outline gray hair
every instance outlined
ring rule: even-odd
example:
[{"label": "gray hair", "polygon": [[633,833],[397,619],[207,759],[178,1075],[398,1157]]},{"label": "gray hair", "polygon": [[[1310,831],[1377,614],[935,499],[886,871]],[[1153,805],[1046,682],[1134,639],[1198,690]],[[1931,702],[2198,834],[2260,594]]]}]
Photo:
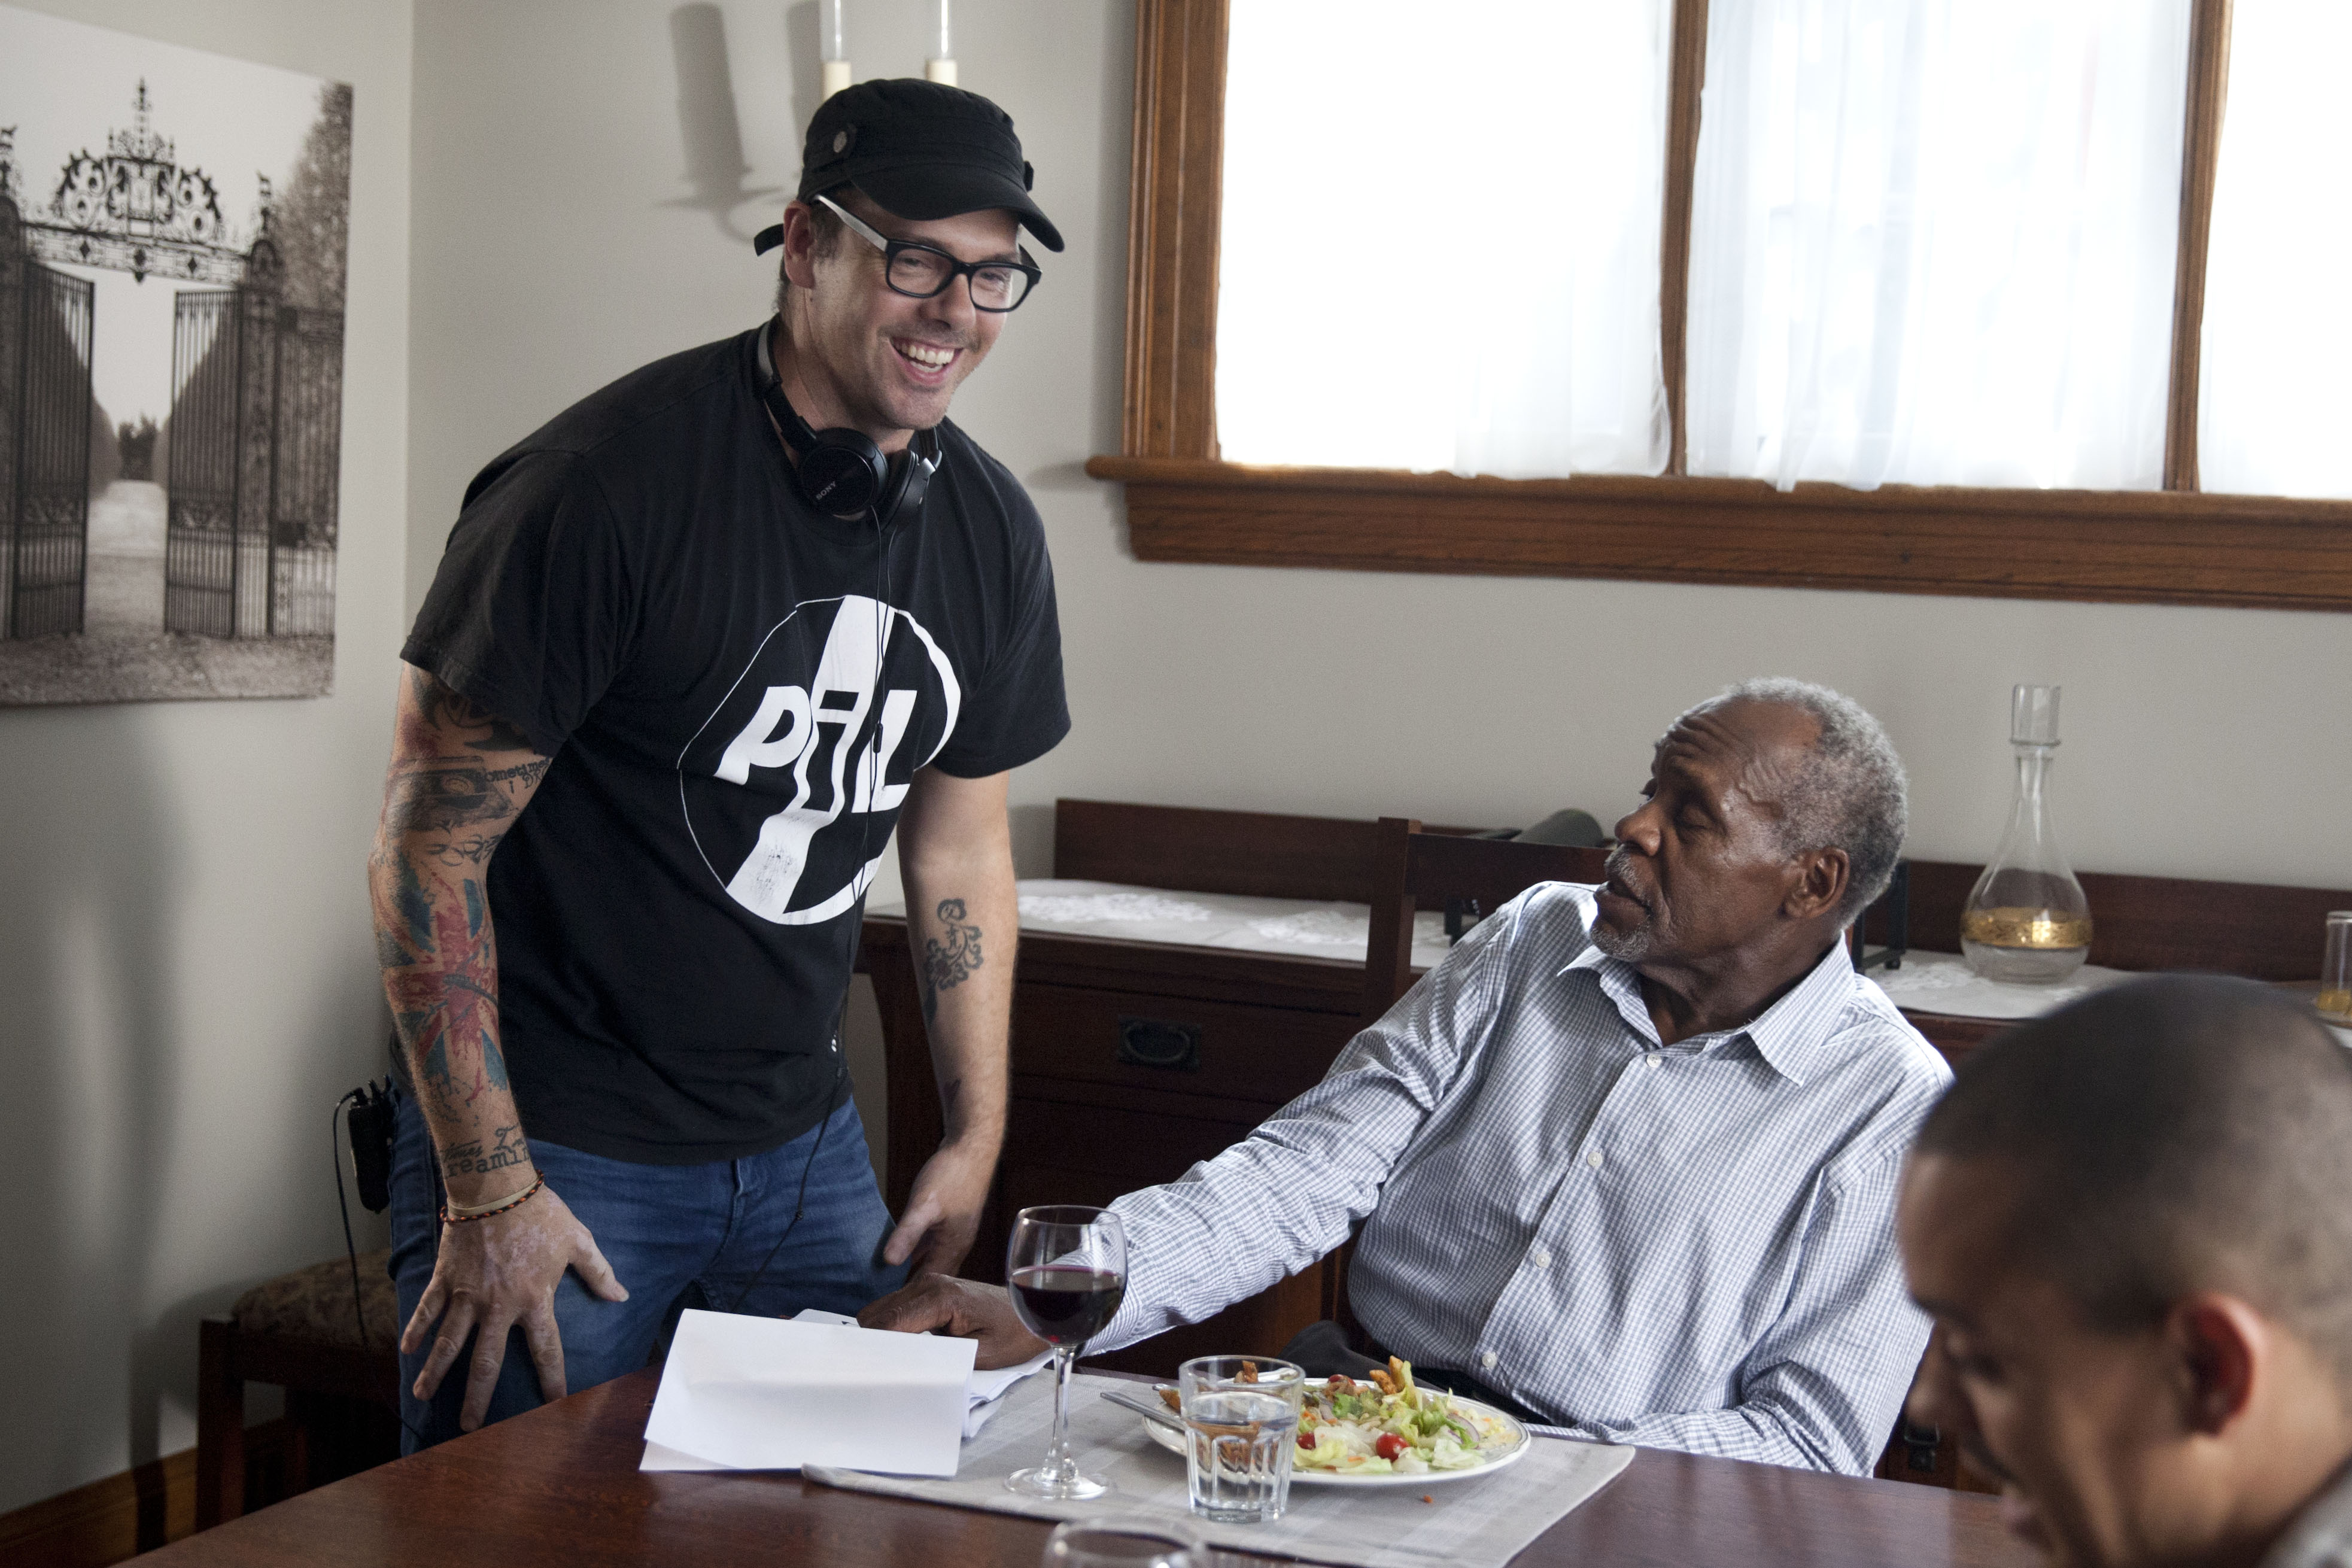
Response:
[{"label": "gray hair", "polygon": [[1900,759],[1880,722],[1853,700],[1824,687],[1787,678],[1759,678],[1740,682],[1699,708],[1742,700],[1788,705],[1816,720],[1821,731],[1780,801],[1780,847],[1790,855],[1829,847],[1844,851],[1849,862],[1849,888],[1837,913],[1842,922],[1850,922],[1884,893],[1891,879],[1907,827],[1907,780]]}]

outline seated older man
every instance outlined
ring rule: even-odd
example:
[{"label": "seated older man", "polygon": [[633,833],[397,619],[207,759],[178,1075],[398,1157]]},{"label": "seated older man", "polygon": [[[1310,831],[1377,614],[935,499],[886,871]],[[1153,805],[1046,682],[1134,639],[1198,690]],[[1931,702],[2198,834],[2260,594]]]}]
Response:
[{"label": "seated older man", "polygon": [[1937,1327],[1915,1398],[1915,1416],[1959,1435],[1963,1451],[2002,1485],[2010,1523],[2058,1563],[2103,1568],[2144,1564],[2337,1568],[2352,1565],[2352,1060],[2301,1004],[2248,981],[2170,975],[2118,986],[2009,1033],[1971,1057],[1923,1129],[1902,1195],[1899,1229],[1913,1290]]},{"label": "seated older man", "polygon": [[[1850,963],[1841,935],[1888,880],[1906,827],[1905,775],[1880,725],[1845,697],[1790,680],[1748,682],[1682,715],[1655,749],[1643,805],[1622,820],[1602,886],[1538,885],[1484,921],[1386,1016],[1346,1047],[1324,1080],[1232,1148],[1175,1182],[1121,1197],[1131,1268],[1124,1305],[1095,1348],[1110,1349],[1212,1314],[1321,1258],[1363,1222],[1348,1283],[1353,1311],[1381,1348],[1414,1362],[1417,1376],[1506,1405],[1579,1436],[1858,1474],[1867,1472],[1888,1435],[1927,1338],[1927,1321],[1906,1301],[1891,1226],[1901,1162],[1914,1130],[1949,1077],[1940,1058]],[[869,1325],[979,1335],[983,1364],[1004,1364],[1035,1350],[999,1290],[928,1275],[861,1314]]]}]

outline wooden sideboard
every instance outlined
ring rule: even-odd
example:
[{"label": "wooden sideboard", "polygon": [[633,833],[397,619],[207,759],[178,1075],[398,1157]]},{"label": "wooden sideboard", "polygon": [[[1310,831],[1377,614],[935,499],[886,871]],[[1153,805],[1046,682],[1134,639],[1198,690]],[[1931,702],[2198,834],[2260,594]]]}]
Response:
[{"label": "wooden sideboard", "polygon": [[[1000,1279],[1007,1215],[1033,1203],[1097,1203],[1175,1176],[1242,1138],[1270,1112],[1317,1081],[1361,1022],[1363,963],[1033,931],[1020,938],[1013,1016],[1011,1102],[1006,1145],[989,1213],[964,1270],[974,1279]],[[1360,902],[1373,900],[1375,822],[1062,800],[1055,809],[1055,876],[1179,890]],[[2090,874],[2083,877],[2096,922],[2092,961],[2122,969],[2203,968],[2284,982],[2316,977],[2326,910],[2352,907],[2352,892]],[[940,1140],[941,1121],[904,920],[867,918],[861,962],[875,982],[888,1064],[888,1202],[902,1213],[917,1172]],[[1119,1369],[1169,1374],[1187,1356],[1245,1349],[1272,1352],[1306,1323],[1338,1315],[1345,1256],[1337,1255],[1212,1320],[1103,1359]],[[1959,910],[1981,868],[1956,863],[1911,863],[1911,942],[1924,951],[1958,952]],[[1948,1056],[1957,1059],[2003,1026],[1916,1012],[1907,1016]]]}]

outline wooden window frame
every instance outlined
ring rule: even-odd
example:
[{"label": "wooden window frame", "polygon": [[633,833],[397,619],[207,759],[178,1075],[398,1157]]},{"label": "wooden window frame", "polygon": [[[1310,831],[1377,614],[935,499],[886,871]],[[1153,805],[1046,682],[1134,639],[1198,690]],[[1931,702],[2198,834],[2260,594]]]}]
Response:
[{"label": "wooden window frame", "polygon": [[1662,352],[1675,435],[1666,475],[1516,480],[1385,470],[1248,466],[1218,459],[1213,395],[1227,0],[1139,0],[1122,454],[1089,460],[1089,474],[1125,484],[1130,548],[1144,561],[1622,579],[1970,595],[2352,611],[2352,502],[2200,493],[2196,489],[2197,382],[2206,246],[2226,81],[2229,0],[2194,0],[2163,490],[2110,491],[1888,486],[1871,491],[1811,482],[1784,492],[1760,481],[1685,477],[1682,415],[1690,223],[1706,29],[1706,0],[1677,0],[1671,48],[1668,156],[1662,228]]}]

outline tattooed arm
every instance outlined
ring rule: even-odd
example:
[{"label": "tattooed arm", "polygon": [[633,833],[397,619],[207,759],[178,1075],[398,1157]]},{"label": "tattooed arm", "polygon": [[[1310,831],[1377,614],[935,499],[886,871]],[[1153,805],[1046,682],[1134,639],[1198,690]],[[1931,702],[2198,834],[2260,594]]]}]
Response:
[{"label": "tattooed arm", "polygon": [[[500,1042],[495,942],[486,887],[489,858],[551,764],[520,732],[423,670],[404,666],[383,805],[368,871],[379,963],[416,1095],[430,1131],[450,1203],[473,1206],[526,1190],[536,1178],[509,1084]],[[548,1400],[565,1394],[562,1354],[552,1310],[553,1290],[567,1268],[576,1268],[593,1292],[610,1300],[626,1297],[591,1237],[552,1190],[544,1190],[512,1212],[444,1228],[435,1274],[401,1340],[407,1354],[434,1341],[415,1393],[430,1399],[477,1328],[460,1426],[469,1431],[480,1425],[504,1358],[509,1329],[520,1325]]]},{"label": "tattooed arm", "polygon": [[917,774],[898,825],[901,867],[921,995],[943,1110],[943,1143],[919,1174],[906,1212],[886,1246],[885,1258],[894,1263],[912,1258],[917,1269],[952,1273],[970,1248],[1002,1145],[1004,1123],[1012,973],[1017,938],[1017,910],[1006,808],[1008,774],[967,781],[929,768]]}]

